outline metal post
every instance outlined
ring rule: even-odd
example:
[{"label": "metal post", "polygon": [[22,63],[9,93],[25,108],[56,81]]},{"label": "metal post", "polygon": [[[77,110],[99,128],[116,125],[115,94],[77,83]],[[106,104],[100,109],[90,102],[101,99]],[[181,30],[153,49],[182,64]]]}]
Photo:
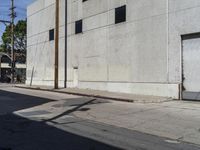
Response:
[{"label": "metal post", "polygon": [[59,0],[56,0],[56,7],[55,22],[55,66],[54,81],[54,88],[57,89],[58,89],[58,69],[59,65],[58,67],[59,53]]},{"label": "metal post", "polygon": [[15,56],[14,49],[14,20],[15,16],[14,9],[14,0],[11,0],[11,82],[14,83],[14,77],[15,63],[15,57],[14,54]]},{"label": "metal post", "polygon": [[65,0],[65,56],[64,57],[65,61],[65,65],[63,66],[65,66],[64,70],[65,68],[64,77],[64,88],[68,87],[67,86],[67,20],[68,18],[67,13],[67,9],[68,5],[67,4],[67,0]]}]

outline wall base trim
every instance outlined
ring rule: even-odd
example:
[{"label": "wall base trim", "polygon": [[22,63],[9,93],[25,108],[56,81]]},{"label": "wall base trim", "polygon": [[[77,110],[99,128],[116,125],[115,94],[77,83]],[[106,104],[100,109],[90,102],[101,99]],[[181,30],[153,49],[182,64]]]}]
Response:
[{"label": "wall base trim", "polygon": [[[79,82],[77,89],[78,88],[87,89],[100,90],[114,92],[126,93],[130,94],[147,95],[154,96],[158,96],[169,97],[175,99],[179,99],[179,84],[173,84],[147,83],[116,83],[110,82],[112,83],[106,82]],[[68,82],[67,84],[69,88],[70,87],[74,88],[73,83],[74,82]]]}]

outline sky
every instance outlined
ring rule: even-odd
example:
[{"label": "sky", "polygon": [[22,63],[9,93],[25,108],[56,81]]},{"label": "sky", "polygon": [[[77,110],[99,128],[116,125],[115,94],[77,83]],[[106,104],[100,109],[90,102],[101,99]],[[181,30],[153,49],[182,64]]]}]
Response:
[{"label": "sky", "polygon": [[[17,16],[15,20],[16,23],[18,20],[25,19],[26,17],[26,9],[28,5],[35,1],[36,0],[14,0],[14,4],[16,8],[15,10],[17,14]],[[0,0],[0,20],[9,20],[10,22],[10,16],[9,18],[10,11],[9,9],[11,4],[11,0]],[[1,23],[0,24],[0,43],[1,41],[1,36],[5,28],[5,25]]]}]

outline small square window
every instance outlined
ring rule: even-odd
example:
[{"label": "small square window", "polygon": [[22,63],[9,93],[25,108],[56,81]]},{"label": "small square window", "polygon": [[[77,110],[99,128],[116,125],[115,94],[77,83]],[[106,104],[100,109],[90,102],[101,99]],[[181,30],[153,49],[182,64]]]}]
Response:
[{"label": "small square window", "polygon": [[52,30],[49,30],[49,41],[55,40],[54,39],[54,29],[50,29]]},{"label": "small square window", "polygon": [[126,20],[126,5],[124,5],[124,6],[116,8],[115,11],[115,24],[123,22],[127,21]]},{"label": "small square window", "polygon": [[76,21],[75,24],[75,32],[76,34],[81,33],[82,33],[82,20],[78,20],[80,21]]}]

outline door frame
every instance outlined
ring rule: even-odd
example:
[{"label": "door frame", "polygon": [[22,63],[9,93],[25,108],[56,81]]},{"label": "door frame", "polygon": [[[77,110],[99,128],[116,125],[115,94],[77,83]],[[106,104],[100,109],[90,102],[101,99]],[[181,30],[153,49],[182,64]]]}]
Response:
[{"label": "door frame", "polygon": [[183,41],[186,40],[198,38],[200,38],[200,32],[195,32],[197,33],[193,33],[185,34],[181,35],[181,55],[180,53],[181,59],[181,66],[180,64],[181,68],[181,72],[180,70],[181,74],[180,73],[181,77],[181,83],[179,87],[179,91],[181,92],[179,92],[180,100],[184,100],[183,96],[184,88],[184,83],[183,85],[184,79],[184,67],[183,60],[184,62],[183,57],[183,49],[184,51],[183,45]]},{"label": "door frame", "polygon": [[73,86],[74,88],[78,88],[79,80],[79,75],[78,77],[79,72],[78,71],[78,67],[73,67]]}]

